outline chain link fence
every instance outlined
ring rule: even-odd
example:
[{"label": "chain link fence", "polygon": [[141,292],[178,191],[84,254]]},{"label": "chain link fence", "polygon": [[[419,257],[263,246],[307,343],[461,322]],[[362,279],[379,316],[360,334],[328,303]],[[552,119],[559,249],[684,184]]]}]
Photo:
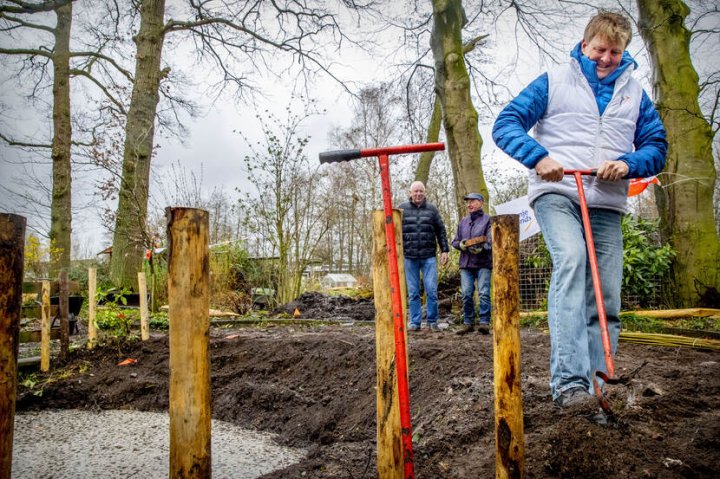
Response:
[{"label": "chain link fence", "polygon": [[[550,257],[540,234],[527,239],[520,243],[520,307],[521,311],[547,310],[547,296],[552,270]],[[654,285],[649,295],[640,296],[625,289],[621,292],[622,310],[629,310],[641,308],[646,309],[659,309],[666,305],[665,297],[668,290],[668,282],[667,278],[655,276],[652,281]]]}]

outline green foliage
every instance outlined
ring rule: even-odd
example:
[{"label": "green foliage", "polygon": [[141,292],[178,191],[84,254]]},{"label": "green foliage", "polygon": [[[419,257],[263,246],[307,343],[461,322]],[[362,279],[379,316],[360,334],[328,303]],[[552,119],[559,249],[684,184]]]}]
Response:
[{"label": "green foliage", "polygon": [[153,310],[163,304],[167,304],[168,296],[167,288],[168,274],[167,262],[163,256],[159,255],[154,255],[152,259],[152,264],[148,261],[144,261],[144,269],[147,279],[147,286],[148,290],[151,294],[153,304],[149,305]]},{"label": "green foliage", "polygon": [[664,326],[662,321],[654,318],[638,315],[634,313],[621,313],[622,330],[647,333],[661,333]]},{"label": "green foliage", "polygon": [[149,326],[151,329],[158,330],[167,331],[169,328],[169,316],[167,312],[159,312],[151,315],[149,319]]},{"label": "green foliage", "polygon": [[679,328],[695,330],[712,331],[720,331],[720,316],[711,316],[709,317],[690,317],[673,321],[673,326]]},{"label": "green foliage", "polygon": [[552,265],[551,255],[541,234],[539,240],[536,246],[529,254],[525,255],[523,261],[526,266],[533,268],[545,268],[553,266]]},{"label": "green foliage", "polygon": [[251,309],[252,305],[251,285],[255,286],[259,284],[266,285],[267,281],[267,276],[259,263],[250,259],[247,251],[241,241],[232,241],[212,248],[210,255],[211,287],[211,306],[220,309],[229,309],[240,314],[244,314]]},{"label": "green foliage", "polygon": [[23,387],[31,390],[33,395],[40,397],[43,395],[43,390],[44,382],[39,379],[36,373],[31,373],[26,375],[22,372],[18,372],[18,384]]},{"label": "green foliage", "polygon": [[104,303],[104,307],[98,308],[96,318],[96,324],[98,329],[106,331],[118,337],[126,337],[130,335],[132,323],[139,319],[139,311],[135,310],[123,309],[122,306],[127,306],[127,299],[125,296],[132,292],[127,288],[118,289],[116,288],[105,289],[99,287],[96,296],[98,302]]},{"label": "green foliage", "polygon": [[624,239],[623,286],[625,294],[636,295],[641,298],[652,295],[653,290],[656,286],[654,281],[658,277],[662,277],[668,274],[675,252],[669,244],[659,245],[652,239],[657,236],[658,226],[658,221],[650,221],[626,215],[622,219],[622,230]]},{"label": "green foliage", "polygon": [[547,316],[546,314],[532,314],[520,317],[520,323],[521,327],[532,327],[537,328],[544,329],[548,327]]}]

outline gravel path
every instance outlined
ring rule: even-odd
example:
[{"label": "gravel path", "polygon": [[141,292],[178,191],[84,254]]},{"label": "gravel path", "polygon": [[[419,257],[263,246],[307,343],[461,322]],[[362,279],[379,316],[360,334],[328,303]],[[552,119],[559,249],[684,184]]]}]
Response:
[{"label": "gravel path", "polygon": [[[92,412],[80,410],[61,410],[16,414],[15,421],[12,475],[13,479],[66,478],[167,478],[169,470],[169,414],[122,410]],[[225,422],[212,420],[212,473],[215,478],[251,479],[299,461],[305,456],[305,451],[282,447],[273,442],[273,435],[246,430]]]}]

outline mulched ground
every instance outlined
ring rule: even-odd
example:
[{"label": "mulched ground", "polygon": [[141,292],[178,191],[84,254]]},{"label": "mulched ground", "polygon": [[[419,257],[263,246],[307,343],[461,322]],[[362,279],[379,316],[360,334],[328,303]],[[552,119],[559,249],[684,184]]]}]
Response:
[{"label": "mulched ground", "polygon": [[[522,330],[521,375],[524,413],[526,478],[720,478],[720,353],[621,343],[616,361],[620,373],[631,371],[647,361],[631,388],[609,394],[619,419],[616,424],[603,428],[581,417],[558,414],[552,407],[548,386],[549,335],[539,330]],[[213,417],[242,426],[277,433],[284,444],[310,448],[306,460],[265,478],[376,478],[375,461],[375,333],[372,325],[265,326],[230,329],[213,328],[211,334]],[[420,332],[409,336],[411,406],[417,478],[491,478],[495,476],[492,336]],[[18,392],[17,411],[72,408],[165,411],[168,406],[168,340],[166,334],[154,333],[149,341],[108,345],[92,351],[75,350],[66,366],[53,372],[51,380],[42,386],[42,395],[21,385]],[[128,357],[138,361],[130,366],[117,366]]]}]

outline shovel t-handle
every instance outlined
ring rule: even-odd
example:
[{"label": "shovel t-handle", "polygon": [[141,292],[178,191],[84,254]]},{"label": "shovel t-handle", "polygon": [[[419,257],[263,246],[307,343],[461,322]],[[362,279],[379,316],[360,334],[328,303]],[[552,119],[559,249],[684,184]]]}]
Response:
[{"label": "shovel t-handle", "polygon": [[581,174],[579,175],[596,176],[597,174],[597,169],[575,170],[571,169],[567,169],[563,171],[565,175],[574,175],[577,173]]},{"label": "shovel t-handle", "polygon": [[405,341],[405,322],[400,293],[399,272],[393,219],[391,185],[389,167],[389,155],[444,150],[444,143],[431,143],[366,149],[339,150],[320,153],[320,163],[327,163],[347,161],[365,157],[377,157],[379,165],[381,179],[387,250],[388,254],[388,270],[390,282],[394,331],[396,376],[398,384],[398,396],[403,456],[404,479],[414,479],[414,457],[412,445],[412,434],[409,399],[409,391],[407,367],[407,357]]},{"label": "shovel t-handle", "polygon": [[328,163],[348,161],[366,157],[379,157],[384,155],[388,155],[415,153],[430,151],[437,151],[444,150],[445,146],[443,142],[438,143],[418,144],[375,148],[357,149],[338,150],[323,152],[319,154],[320,163]]}]

